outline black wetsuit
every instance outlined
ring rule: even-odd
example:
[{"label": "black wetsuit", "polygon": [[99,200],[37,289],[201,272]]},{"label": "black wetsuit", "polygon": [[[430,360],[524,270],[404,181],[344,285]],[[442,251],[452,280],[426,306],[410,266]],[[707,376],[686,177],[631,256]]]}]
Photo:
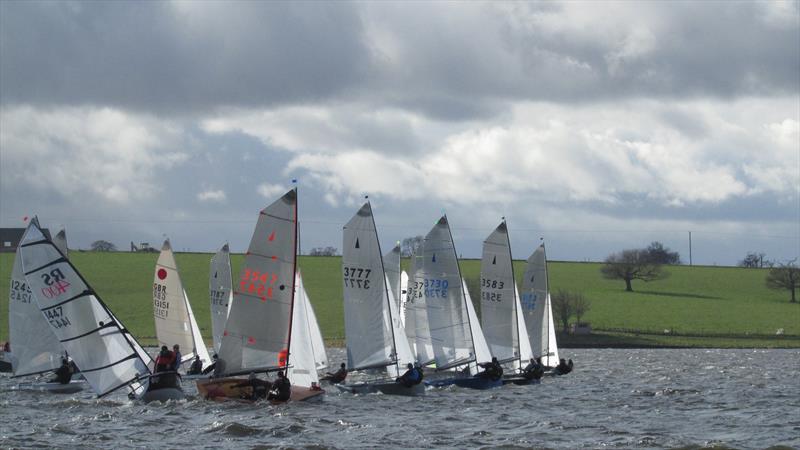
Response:
[{"label": "black wetsuit", "polygon": [[544,368],[540,364],[534,363],[529,363],[523,370],[522,374],[524,378],[530,380],[539,379],[543,376],[544,372]]},{"label": "black wetsuit", "polygon": [[499,363],[490,362],[486,363],[480,363],[479,366],[485,370],[477,375],[483,378],[487,378],[494,381],[498,380],[502,377],[503,373],[502,367]]},{"label": "black wetsuit", "polygon": [[198,374],[202,373],[202,361],[198,359],[196,359],[191,365],[187,374],[192,375]]},{"label": "black wetsuit", "polygon": [[267,398],[270,400],[285,401],[289,400],[291,393],[291,384],[287,377],[278,377],[272,384],[272,389],[269,394]]},{"label": "black wetsuit", "polygon": [[328,381],[333,384],[338,384],[345,380],[347,375],[347,369],[341,368],[334,373],[330,373],[321,379]]},{"label": "black wetsuit", "polygon": [[50,382],[57,382],[61,384],[66,384],[70,383],[72,375],[72,370],[68,364],[62,364],[55,372],[55,377]]}]

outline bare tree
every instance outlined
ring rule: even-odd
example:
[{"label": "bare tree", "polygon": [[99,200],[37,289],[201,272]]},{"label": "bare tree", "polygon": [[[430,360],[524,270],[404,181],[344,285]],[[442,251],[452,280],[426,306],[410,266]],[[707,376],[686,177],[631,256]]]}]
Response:
[{"label": "bare tree", "polygon": [[796,292],[800,287],[800,270],[793,261],[786,264],[779,264],[769,270],[765,281],[768,288],[776,290],[788,290],[792,293],[790,302],[794,303],[797,302],[796,296]]},{"label": "bare tree", "polygon": [[663,246],[663,244],[657,241],[653,241],[647,248],[646,251],[650,260],[655,263],[675,265],[682,263],[678,252],[673,252],[668,248]]},{"label": "bare tree", "polygon": [[574,313],[572,298],[572,294],[568,291],[560,289],[559,288],[551,298],[551,304],[555,321],[561,323],[563,332],[568,332],[569,320]]},{"label": "bare tree", "polygon": [[739,261],[738,265],[742,267],[753,268],[766,267],[771,267],[772,263],[763,259],[767,255],[762,252],[758,253],[754,252],[748,252],[743,260]]},{"label": "bare tree", "polygon": [[591,305],[589,300],[581,293],[575,293],[572,298],[572,302],[574,314],[576,318],[576,323],[581,323],[581,320],[585,313],[589,311]]},{"label": "bare tree", "polygon": [[604,277],[608,279],[620,279],[625,281],[626,285],[626,291],[633,291],[631,281],[637,279],[646,282],[662,279],[667,277],[668,273],[663,271],[660,263],[655,262],[650,259],[647,250],[641,249],[630,249],[608,256],[605,261],[605,265],[601,268],[601,272]]},{"label": "bare tree", "polygon": [[105,252],[109,252],[116,251],[116,247],[113,243],[103,240],[97,240],[92,243],[90,247],[93,251]]},{"label": "bare tree", "polygon": [[312,248],[308,255],[312,256],[336,256],[338,253],[338,249],[331,246],[325,247],[318,247]]}]

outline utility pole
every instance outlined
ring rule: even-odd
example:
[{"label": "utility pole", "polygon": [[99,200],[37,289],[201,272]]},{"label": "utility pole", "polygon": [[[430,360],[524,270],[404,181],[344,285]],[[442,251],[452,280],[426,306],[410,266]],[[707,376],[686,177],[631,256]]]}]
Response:
[{"label": "utility pole", "polygon": [[692,232],[690,231],[688,231],[689,245],[689,265],[692,266]]}]

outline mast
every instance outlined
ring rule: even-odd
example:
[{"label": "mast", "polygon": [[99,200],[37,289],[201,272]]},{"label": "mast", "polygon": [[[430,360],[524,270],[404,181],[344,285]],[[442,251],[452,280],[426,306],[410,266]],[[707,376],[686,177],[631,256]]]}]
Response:
[{"label": "mast", "polygon": [[549,336],[550,338],[550,324],[549,317],[552,313],[551,314],[552,307],[550,299],[549,282],[549,272],[547,268],[547,261],[545,244],[542,237],[542,243],[541,245],[543,250],[544,258],[545,282],[546,282],[545,299],[546,308],[544,310],[547,315],[548,316],[543,318],[543,322],[547,321],[546,322],[547,336],[546,340],[547,346],[547,361],[549,361],[550,347]]},{"label": "mast", "polygon": [[296,293],[297,256],[298,240],[298,204],[297,187],[295,186],[293,190],[295,198],[294,207],[294,244],[292,280],[291,296],[289,316],[287,347],[287,351],[285,361],[285,369],[288,369],[291,350],[291,342],[292,328],[294,305]]},{"label": "mast", "polygon": [[[518,325],[519,323],[518,316],[522,313],[517,307],[519,303],[517,296],[516,280],[514,275],[513,258],[511,251],[510,239],[506,222],[505,217],[502,218],[506,231],[507,245],[509,254],[510,266],[513,291],[514,303],[515,319]],[[522,343],[520,326],[517,326],[517,357],[521,367],[522,359],[521,347]]]}]

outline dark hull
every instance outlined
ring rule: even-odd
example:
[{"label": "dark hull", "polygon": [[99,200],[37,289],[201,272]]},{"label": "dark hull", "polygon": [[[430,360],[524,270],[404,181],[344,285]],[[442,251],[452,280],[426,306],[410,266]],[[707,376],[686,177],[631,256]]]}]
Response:
[{"label": "dark hull", "polygon": [[456,378],[451,378],[438,380],[426,381],[427,384],[434,387],[444,387],[452,385],[455,385],[459,387],[482,390],[500,387],[504,384],[502,379],[492,380],[486,378],[472,377],[458,377]]},{"label": "dark hull", "polygon": [[506,377],[502,379],[503,384],[527,385],[536,384],[540,384],[542,380],[538,379],[528,379],[517,375]]}]

